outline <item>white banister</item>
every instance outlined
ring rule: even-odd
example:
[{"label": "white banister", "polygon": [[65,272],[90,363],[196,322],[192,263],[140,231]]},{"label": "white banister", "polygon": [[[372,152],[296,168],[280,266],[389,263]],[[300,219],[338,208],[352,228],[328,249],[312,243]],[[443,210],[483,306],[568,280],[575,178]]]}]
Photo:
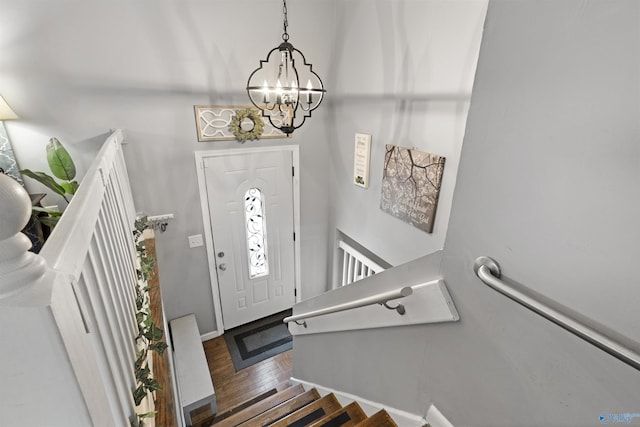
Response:
[{"label": "white banister", "polygon": [[[104,403],[108,397],[95,374],[97,365],[79,351],[82,347],[86,348],[89,343],[86,337],[85,321],[82,317],[70,277],[47,268],[44,258],[27,250],[32,246],[30,240],[20,231],[27,223],[31,215],[31,204],[29,196],[22,186],[8,176],[0,174],[0,204],[3,208],[0,214],[0,298],[0,358],[0,376],[3,380],[0,386],[0,412],[6,425],[36,425],[45,422],[53,424],[77,425],[117,423],[110,411],[100,411],[90,414],[86,405],[97,402],[85,398],[79,388],[96,389],[93,395]],[[93,370],[95,378],[76,376],[76,368],[82,365]],[[37,408],[36,412],[24,408]],[[69,352],[74,347],[78,350]]]},{"label": "white banister", "polygon": [[46,265],[44,259],[28,251],[31,246],[31,242],[21,231],[30,219],[31,213],[31,204],[29,196],[22,186],[8,175],[0,174],[0,205],[3,211],[0,217],[0,299],[6,298],[22,291],[27,287],[36,284],[46,272]]},{"label": "white banister", "polygon": [[342,280],[340,285],[343,286],[347,285],[385,270],[386,269],[344,241],[340,240],[337,247],[343,251],[342,266]]},{"label": "white banister", "polygon": [[[20,231],[31,215],[31,205],[29,197],[19,184],[8,177],[0,174],[0,284],[0,332],[1,352],[0,377],[4,379],[0,389],[0,409],[4,423],[26,425],[46,423],[53,425],[129,425],[136,412],[132,391],[136,386],[134,367],[138,329],[135,313],[136,252],[132,234],[135,212],[121,146],[123,134],[118,130],[108,137],[82,181],[81,185],[38,256],[27,251],[31,244]],[[24,411],[30,407],[39,411]]]}]

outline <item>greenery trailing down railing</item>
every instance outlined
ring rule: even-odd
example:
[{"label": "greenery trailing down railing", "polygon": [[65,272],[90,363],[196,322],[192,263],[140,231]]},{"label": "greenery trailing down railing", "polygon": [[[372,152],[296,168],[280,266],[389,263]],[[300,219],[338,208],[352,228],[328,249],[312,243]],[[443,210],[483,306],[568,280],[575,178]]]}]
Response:
[{"label": "greenery trailing down railing", "polygon": [[[138,407],[149,393],[163,390],[153,377],[149,363],[149,351],[155,351],[162,356],[168,345],[162,340],[164,335],[163,329],[159,328],[153,321],[150,310],[149,290],[152,289],[148,285],[155,267],[155,260],[147,251],[145,240],[143,236],[144,231],[149,228],[146,216],[136,220],[133,233],[140,266],[137,268],[138,284],[136,288],[136,317],[139,333],[135,339],[137,351],[134,369],[137,385],[133,392],[133,400]],[[145,418],[151,418],[155,416],[155,411],[137,414],[137,425],[142,426]]]}]

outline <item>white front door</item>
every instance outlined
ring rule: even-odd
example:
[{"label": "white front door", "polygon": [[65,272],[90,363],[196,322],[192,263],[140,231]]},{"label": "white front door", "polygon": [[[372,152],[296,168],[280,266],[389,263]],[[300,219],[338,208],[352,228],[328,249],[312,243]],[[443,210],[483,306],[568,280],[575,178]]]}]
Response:
[{"label": "white front door", "polygon": [[257,153],[237,154],[205,158],[203,162],[222,314],[224,329],[229,329],[292,307],[295,299],[294,226],[292,160],[292,151],[273,151]]}]

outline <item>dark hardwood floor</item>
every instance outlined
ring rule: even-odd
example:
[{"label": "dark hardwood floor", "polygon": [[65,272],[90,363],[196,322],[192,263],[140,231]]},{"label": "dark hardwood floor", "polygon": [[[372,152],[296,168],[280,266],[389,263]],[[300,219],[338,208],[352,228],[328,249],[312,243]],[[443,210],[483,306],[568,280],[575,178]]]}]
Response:
[{"label": "dark hardwood floor", "polygon": [[218,337],[204,342],[204,347],[216,394],[217,406],[218,413],[222,413],[245,401],[287,382],[292,377],[292,349],[236,372],[233,366],[232,360],[223,337]]},{"label": "dark hardwood floor", "polygon": [[195,426],[204,427],[209,426],[218,419],[228,416],[228,412],[242,403],[259,396],[273,389],[281,390],[289,385],[288,381],[292,374],[292,351],[290,350],[236,372],[233,365],[227,346],[223,337],[217,337],[203,343],[216,395],[217,414],[211,414],[209,407],[205,406],[190,413]]}]

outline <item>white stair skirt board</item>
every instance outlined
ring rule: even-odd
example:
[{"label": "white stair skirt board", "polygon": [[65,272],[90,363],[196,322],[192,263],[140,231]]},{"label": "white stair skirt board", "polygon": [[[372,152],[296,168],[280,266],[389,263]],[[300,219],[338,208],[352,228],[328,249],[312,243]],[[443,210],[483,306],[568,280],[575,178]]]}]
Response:
[{"label": "white stair skirt board", "polygon": [[[421,416],[397,409],[375,402],[347,393],[339,391],[306,381],[297,379],[292,377],[290,381],[295,384],[301,384],[306,391],[315,388],[321,396],[333,393],[343,407],[354,401],[359,404],[367,416],[370,416],[382,409],[386,410],[399,427],[422,427],[429,421]],[[453,427],[449,424],[432,424],[431,427]]]},{"label": "white stair skirt board", "polygon": [[431,427],[454,427],[452,423],[432,404],[429,408],[427,412],[426,419]]},{"label": "white stair skirt board", "polygon": [[[358,308],[311,318],[305,320],[307,327],[289,321],[289,329],[292,335],[296,335],[375,328],[458,321],[459,316],[444,281],[440,279],[412,286],[413,295],[391,301],[387,304],[394,308],[399,303],[404,305],[406,310],[405,315],[400,315],[397,311],[388,309],[378,304]],[[301,314],[294,307],[294,315]],[[321,309],[326,307],[317,307],[313,309]]]}]

